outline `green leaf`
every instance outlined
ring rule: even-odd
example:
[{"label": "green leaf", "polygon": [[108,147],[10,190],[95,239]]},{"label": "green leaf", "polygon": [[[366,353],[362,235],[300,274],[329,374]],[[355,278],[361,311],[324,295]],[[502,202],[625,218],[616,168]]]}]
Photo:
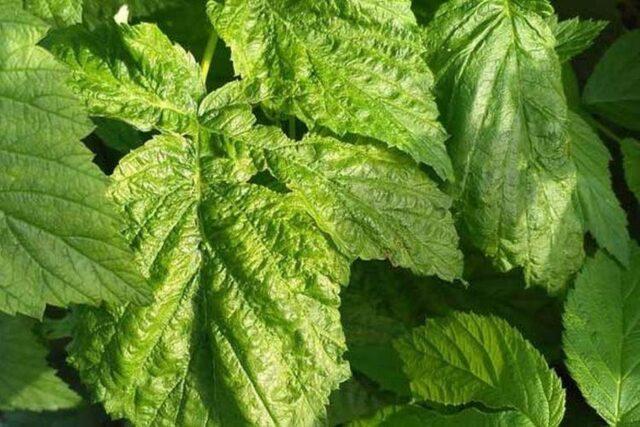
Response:
[{"label": "green leaf", "polygon": [[123,5],[127,5],[132,22],[153,22],[173,41],[179,44],[199,58],[205,47],[211,29],[211,24],[206,13],[206,0],[84,0],[83,22],[90,29],[101,27],[104,23],[113,21],[113,17]]},{"label": "green leaf", "polygon": [[621,141],[621,147],[623,154],[624,169],[626,181],[630,189],[634,194],[637,200],[640,201],[640,141],[630,138],[626,138]]},{"label": "green leaf", "polygon": [[370,418],[356,421],[348,426],[357,427],[421,427],[425,426],[436,427],[462,426],[485,427],[506,427],[518,425],[527,425],[527,419],[522,415],[513,411],[506,411],[487,413],[474,409],[466,409],[454,414],[443,414],[415,405],[399,405],[384,408]]},{"label": "green leaf", "polygon": [[577,56],[589,48],[600,34],[608,25],[607,21],[581,20],[577,18],[554,23],[552,26],[557,43],[556,46],[556,51],[562,61],[567,61]]},{"label": "green leaf", "polygon": [[113,197],[128,215],[128,236],[140,262],[155,287],[155,303],[148,307],[114,307],[101,310],[83,310],[71,349],[71,361],[94,394],[114,417],[125,417],[140,426],[163,424],[200,425],[312,424],[323,416],[330,391],[349,376],[348,365],[342,360],[345,345],[338,312],[340,285],[347,281],[349,263],[321,233],[295,197],[251,184],[230,184],[219,182],[208,146],[218,142],[202,135],[196,140],[175,135],[161,135],[126,156],[114,174]]},{"label": "green leaf", "polygon": [[343,296],[342,320],[349,350],[348,359],[353,369],[364,374],[378,384],[382,390],[392,391],[400,396],[410,396],[410,391],[407,379],[401,369],[401,360],[392,345],[393,340],[407,332],[409,328],[399,320],[377,309],[373,301],[366,299],[367,295],[357,290],[353,292],[350,285]]},{"label": "green leaf", "polygon": [[627,231],[627,222],[626,215],[613,191],[609,166],[611,159],[610,153],[598,136],[578,114],[571,112],[569,116],[569,130],[571,138],[571,151],[578,174],[577,197],[586,230],[590,232],[601,246],[606,249],[626,266],[629,261],[629,235]]},{"label": "green leaf", "polygon": [[21,312],[36,317],[41,316],[46,304],[65,306],[71,303],[98,303],[103,300],[114,302],[147,302],[149,293],[146,284],[131,261],[131,254],[117,231],[121,219],[104,196],[108,180],[91,161],[93,156],[79,141],[91,131],[91,124],[85,113],[64,83],[67,78],[65,71],[46,51],[36,45],[48,29],[40,20],[23,11],[13,2],[0,1],[0,60],[3,72],[0,83],[0,218],[0,311],[11,313]]},{"label": "green leaf", "polygon": [[143,144],[143,135],[126,123],[115,120],[97,117],[93,120],[96,126],[95,132],[105,145],[122,153],[127,153],[132,150]]},{"label": "green leaf", "polygon": [[610,425],[632,425],[640,422],[640,367],[638,363],[640,326],[640,248],[634,243],[631,248],[631,258],[628,271],[601,251],[588,260],[576,281],[575,289],[569,294],[564,317],[564,349],[567,356],[567,366],[587,401]]},{"label": "green leaf", "polygon": [[479,314],[500,316],[514,326],[550,360],[561,362],[561,305],[557,299],[549,296],[540,288],[526,288],[520,274],[481,274],[473,271],[473,256],[466,261],[468,286],[458,283],[447,283],[437,279],[416,277],[403,270],[393,268],[382,262],[356,262],[352,268],[352,278],[348,287],[342,291],[342,320],[349,350],[348,359],[354,372],[362,373],[379,385],[382,390],[390,390],[401,396],[408,396],[408,381],[401,369],[398,355],[390,343],[413,327],[423,324],[425,316],[434,317],[446,316],[454,311],[472,311]]},{"label": "green leaf", "polygon": [[576,183],[576,171],[570,159],[566,125],[567,107],[562,87],[560,63],[554,49],[557,42],[544,19],[554,13],[547,1],[497,0],[480,1],[454,0],[442,5],[428,29],[429,61],[437,76],[437,93],[443,113],[443,122],[452,135],[448,145],[457,176],[455,192],[459,200],[462,228],[467,238],[503,270],[522,266],[528,283],[542,285],[552,292],[560,291],[574,272],[580,267],[584,255],[582,226],[572,199]]},{"label": "green leaf", "polygon": [[404,363],[404,370],[410,379],[412,392],[418,398],[449,405],[458,405],[477,402],[494,409],[510,408],[519,412],[527,419],[527,425],[542,426],[558,426],[564,414],[565,393],[559,378],[548,366],[541,354],[523,338],[521,334],[506,322],[496,317],[461,313],[454,313],[445,318],[428,320],[425,326],[414,329],[411,334],[396,341],[395,345]]},{"label": "green leaf", "polygon": [[82,0],[23,0],[25,9],[32,14],[44,20],[49,24],[55,27],[59,28],[68,26],[82,22],[82,14],[83,4]]},{"label": "green leaf", "polygon": [[340,388],[332,393],[329,406],[327,409],[328,414],[327,419],[329,426],[337,426],[370,414],[394,401],[392,397],[387,394],[381,393],[370,385],[364,384],[355,378],[351,379],[341,384]]},{"label": "green leaf", "polygon": [[32,427],[36,426],[57,427],[92,427],[108,425],[108,420],[101,409],[96,406],[81,406],[80,408],[65,410],[41,412],[17,411],[2,413],[2,427]]},{"label": "green leaf", "polygon": [[458,248],[458,238],[449,209],[451,202],[410,158],[373,144],[350,144],[312,134],[301,141],[264,149],[267,166],[276,178],[286,184],[303,202],[322,230],[329,234],[343,252],[353,258],[372,259],[389,259],[392,264],[408,268],[420,275],[437,275],[446,280],[452,280],[462,275],[462,254]]},{"label": "green leaf", "polygon": [[468,276],[469,286],[445,286],[441,283],[420,283],[426,288],[424,292],[434,302],[441,300],[440,306],[431,307],[430,313],[443,316],[454,310],[463,311],[471,311],[478,314],[489,315],[495,315],[506,320],[520,331],[526,339],[532,343],[550,361],[561,361],[561,303],[555,298],[551,297],[539,288],[527,288],[520,274],[511,274],[507,275],[494,273],[485,277],[477,276]]},{"label": "green leaf", "polygon": [[211,18],[217,31],[230,47],[235,68],[242,77],[259,83],[265,106],[283,113],[295,115],[310,127],[324,126],[339,134],[351,133],[376,138],[410,154],[415,160],[429,164],[443,179],[452,177],[452,168],[444,144],[446,133],[438,121],[438,111],[431,92],[434,77],[421,57],[420,34],[408,0],[381,1],[377,0],[337,1],[329,2],[282,0],[231,0],[223,2],[210,0],[208,5]]},{"label": "green leaf", "polygon": [[47,40],[50,48],[71,70],[73,88],[86,103],[91,115],[122,120],[144,131],[154,128],[165,131],[182,133],[196,128],[197,107],[206,90],[200,78],[199,69],[193,57],[177,45],[173,44],[154,24],[139,24],[134,26],[110,24],[91,32],[79,26],[56,33]]},{"label": "green leaf", "polygon": [[414,13],[416,17],[417,22],[421,25],[427,25],[433,18],[437,10],[441,5],[448,0],[413,0],[411,8]]},{"label": "green leaf", "polygon": [[582,107],[582,100],[579,83],[575,72],[570,62],[562,65],[562,78],[565,96],[566,96],[569,109],[575,111],[581,111]]},{"label": "green leaf", "polygon": [[76,406],[81,402],[81,398],[66,385],[61,379],[56,376],[54,370],[46,362],[47,350],[36,338],[31,331],[32,323],[21,318],[13,317],[0,313],[0,340],[2,347],[0,354],[0,410],[4,411],[13,410],[29,410],[33,411],[54,410],[69,408]]},{"label": "green leaf", "polygon": [[589,108],[620,126],[640,132],[640,30],[634,30],[623,35],[610,47],[596,67],[585,87],[583,96],[585,103]]}]

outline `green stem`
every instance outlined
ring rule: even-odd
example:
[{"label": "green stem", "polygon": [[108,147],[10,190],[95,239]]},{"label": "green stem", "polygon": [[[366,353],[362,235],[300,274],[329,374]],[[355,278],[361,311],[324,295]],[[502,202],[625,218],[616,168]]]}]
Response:
[{"label": "green stem", "polygon": [[597,130],[608,138],[619,143],[623,139],[617,135],[610,129],[592,116],[588,114],[582,116],[585,117],[588,123]]},{"label": "green stem", "polygon": [[218,36],[214,29],[212,30],[205,48],[201,62],[201,79],[205,84],[207,78],[212,61],[217,46],[218,40]]},{"label": "green stem", "polygon": [[295,139],[296,137],[296,119],[293,115],[289,117],[288,126],[288,131],[289,135],[288,135],[290,139]]}]

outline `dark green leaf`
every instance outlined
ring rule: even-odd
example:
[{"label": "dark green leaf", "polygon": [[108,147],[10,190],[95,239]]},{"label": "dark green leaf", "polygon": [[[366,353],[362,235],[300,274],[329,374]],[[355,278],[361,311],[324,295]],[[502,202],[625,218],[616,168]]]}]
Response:
[{"label": "dark green leaf", "polygon": [[592,110],[619,125],[635,131],[640,131],[640,29],[629,32],[621,37],[612,45],[598,64],[588,81],[584,91],[584,102]]},{"label": "dark green leaf", "polygon": [[624,158],[624,170],[627,184],[636,197],[637,200],[640,201],[640,141],[628,138],[621,141],[621,147]]},{"label": "dark green leaf", "polygon": [[0,340],[2,347],[0,354],[0,411],[14,410],[49,411],[74,407],[81,402],[81,398],[66,385],[61,379],[56,376],[54,370],[46,362],[47,350],[31,332],[32,322],[0,313]]},{"label": "dark green leaf", "polygon": [[426,409],[416,405],[405,405],[403,406],[390,406],[383,409],[370,418],[360,420],[349,425],[353,427],[421,427],[425,426],[436,427],[462,426],[483,427],[504,427],[529,425],[528,419],[515,411],[506,411],[487,413],[474,409],[468,409],[452,414],[442,414],[430,409]]}]

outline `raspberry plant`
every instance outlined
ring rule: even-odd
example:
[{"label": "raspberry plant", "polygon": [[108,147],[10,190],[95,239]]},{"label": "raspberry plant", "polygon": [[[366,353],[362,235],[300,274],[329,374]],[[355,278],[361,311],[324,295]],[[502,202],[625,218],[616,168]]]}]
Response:
[{"label": "raspberry plant", "polygon": [[349,425],[513,425],[550,426],[589,422],[628,425],[640,424],[640,249],[637,244],[640,183],[640,33],[633,29],[634,4],[622,2],[624,23],[614,8],[593,9],[565,17],[571,1],[525,0],[131,0],[0,0],[0,375],[0,425],[100,425],[123,419],[135,426]]}]

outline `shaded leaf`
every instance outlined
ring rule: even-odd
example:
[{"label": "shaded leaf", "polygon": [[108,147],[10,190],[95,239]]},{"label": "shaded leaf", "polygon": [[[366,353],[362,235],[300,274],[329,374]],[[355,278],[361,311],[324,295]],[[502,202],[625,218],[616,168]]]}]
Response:
[{"label": "shaded leaf", "polygon": [[81,398],[66,385],[61,379],[56,376],[53,368],[49,367],[46,361],[47,350],[31,332],[32,323],[20,318],[10,316],[0,313],[0,340],[2,347],[0,354],[0,377],[2,385],[0,389],[0,410],[5,411],[14,410],[49,411],[74,407],[81,402]]},{"label": "shaded leaf", "polygon": [[405,405],[403,406],[390,406],[383,409],[368,419],[359,420],[348,425],[355,427],[394,427],[398,426],[411,427],[434,426],[432,427],[447,426],[501,427],[519,425],[527,425],[527,419],[515,411],[507,411],[487,413],[474,409],[467,409],[451,414],[443,414],[415,405]]},{"label": "shaded leaf", "polygon": [[577,279],[575,288],[569,295],[564,316],[564,349],[567,356],[567,366],[587,401],[610,425],[630,425],[640,422],[640,366],[638,362],[640,327],[640,248],[634,243],[631,248],[631,257],[628,271],[601,251],[587,261]]},{"label": "shaded leaf", "polygon": [[598,136],[580,116],[574,113],[570,113],[569,120],[569,129],[571,137],[571,151],[578,174],[577,196],[586,230],[593,234],[598,243],[612,254],[622,263],[627,265],[629,261],[629,235],[627,231],[627,222],[626,215],[613,191],[609,166],[611,156],[608,150]]},{"label": "shaded leaf", "polygon": [[437,76],[437,93],[443,113],[443,122],[452,135],[448,145],[457,176],[454,190],[458,198],[465,237],[504,270],[522,266],[528,283],[542,285],[552,293],[561,290],[574,272],[580,267],[583,257],[583,238],[582,227],[572,199],[576,183],[576,172],[570,158],[566,125],[567,107],[562,87],[560,62],[555,52],[556,41],[545,20],[554,12],[547,1],[496,0],[484,1],[453,0],[442,6],[428,28],[429,62]]},{"label": "shaded leaf", "polygon": [[589,108],[620,126],[640,132],[640,30],[634,30],[623,35],[611,46],[597,65],[587,83],[583,94],[584,102]]},{"label": "shaded leaf", "polygon": [[640,142],[634,139],[628,138],[621,141],[621,147],[624,159],[623,158],[625,176],[627,184],[636,197],[637,200],[640,201]]}]

